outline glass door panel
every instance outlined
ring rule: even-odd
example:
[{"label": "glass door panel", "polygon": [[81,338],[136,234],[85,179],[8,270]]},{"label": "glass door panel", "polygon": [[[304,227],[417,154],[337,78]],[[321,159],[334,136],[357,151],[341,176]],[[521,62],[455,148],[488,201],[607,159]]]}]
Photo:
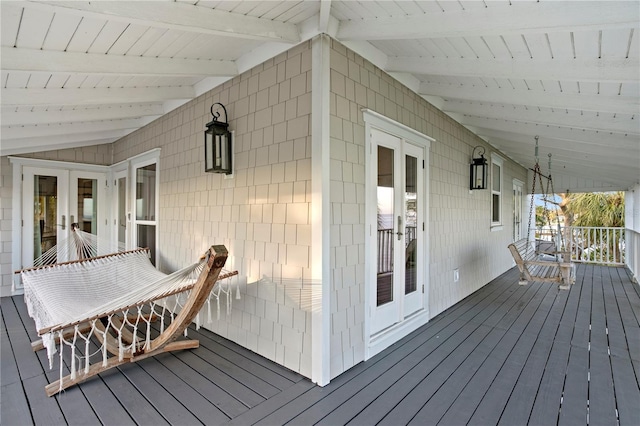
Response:
[{"label": "glass door panel", "polygon": [[424,172],[423,167],[424,150],[414,145],[403,143],[404,159],[404,184],[403,193],[404,231],[405,236],[403,249],[404,257],[404,297],[402,309],[402,319],[406,318],[424,307],[424,248],[424,214],[422,206],[424,206]]},{"label": "glass door panel", "polygon": [[405,159],[405,189],[404,193],[405,213],[405,294],[409,294],[416,291],[417,287],[417,233],[418,205],[417,178],[418,171],[417,164],[417,158],[406,154]]},{"label": "glass door panel", "polygon": [[[23,268],[33,266],[35,260],[52,248],[57,246],[68,237],[69,222],[68,217],[68,171],[25,166],[23,170],[22,225],[22,249],[21,264]],[[63,250],[54,250],[41,260],[44,265],[68,260]]]},{"label": "glass door panel", "polygon": [[155,220],[155,204],[156,182],[156,164],[152,164],[145,167],[139,168],[136,171],[136,220],[153,221]]},{"label": "glass door panel", "polygon": [[137,247],[149,248],[152,262],[156,266],[156,209],[157,181],[156,164],[152,163],[145,166],[135,168],[135,211],[134,215],[135,219],[135,240]]},{"label": "glass door panel", "polygon": [[76,222],[81,230],[88,233],[97,234],[97,209],[98,205],[97,192],[97,180],[93,179],[79,178],[77,181],[77,209],[78,215]]},{"label": "glass door panel", "polygon": [[[50,176],[34,175],[33,198],[33,215],[34,219],[33,226],[33,251],[31,261],[39,257],[57,244],[58,234],[58,180],[57,176]],[[55,255],[44,262],[47,264],[56,263],[57,259]]]},{"label": "glass door panel", "polygon": [[371,134],[375,146],[376,183],[375,196],[375,215],[377,226],[376,268],[375,297],[369,301],[372,310],[370,332],[372,336],[402,322],[406,318],[424,307],[423,286],[424,266],[421,261],[423,241],[423,213],[419,207],[423,201],[423,149],[405,142],[400,138],[374,129]]},{"label": "glass door panel", "polygon": [[108,254],[114,251],[108,237],[109,233],[107,220],[106,185],[106,173],[83,171],[70,171],[70,206],[69,211],[71,223],[76,223],[79,230],[96,236],[95,241],[91,248],[85,247],[86,250],[78,255],[85,258]]},{"label": "glass door panel", "polygon": [[395,215],[394,204],[394,150],[380,146],[378,148],[378,172],[377,195],[377,240],[378,248],[377,265],[378,263],[377,273],[376,302],[378,306],[393,301],[393,269],[394,263],[393,226]]},{"label": "glass door panel", "polygon": [[117,179],[117,239],[118,245],[126,246],[127,225],[126,202],[126,177],[122,177]]}]

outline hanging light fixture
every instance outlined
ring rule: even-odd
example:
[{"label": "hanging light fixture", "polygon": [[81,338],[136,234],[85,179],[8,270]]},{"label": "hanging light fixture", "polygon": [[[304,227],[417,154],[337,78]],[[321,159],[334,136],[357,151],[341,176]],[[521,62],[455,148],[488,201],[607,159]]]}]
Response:
[{"label": "hanging light fixture", "polygon": [[[232,172],[232,134],[229,130],[228,118],[226,109],[223,104],[217,102],[212,105],[210,110],[213,118],[212,121],[206,124],[207,128],[204,133],[205,137],[205,172],[231,174]],[[220,112],[213,112],[216,105],[220,106],[224,112],[226,121],[219,121]]]},{"label": "hanging light fixture", "polygon": [[[470,190],[479,189],[487,189],[487,176],[488,164],[487,160],[484,156],[485,151],[484,147],[480,146],[476,146],[473,150],[472,155],[472,162],[470,165]],[[477,149],[481,150],[479,158],[475,156]]]}]

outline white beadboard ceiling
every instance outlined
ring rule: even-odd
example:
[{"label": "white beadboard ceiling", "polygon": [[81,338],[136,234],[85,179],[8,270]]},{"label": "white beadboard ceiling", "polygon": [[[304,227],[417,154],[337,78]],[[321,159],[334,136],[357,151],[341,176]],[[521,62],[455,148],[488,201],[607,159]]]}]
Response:
[{"label": "white beadboard ceiling", "polygon": [[0,155],[11,155],[112,142],[238,74],[318,34],[327,33],[382,68],[495,147],[528,168],[534,164],[535,135],[539,136],[541,162],[545,171],[548,152],[552,154],[554,174],[560,173],[574,182],[594,182],[593,187],[625,190],[640,182],[640,1],[517,1],[513,0],[455,1],[339,1],[335,0],[275,1],[4,1],[0,2],[1,26],[1,124]]}]

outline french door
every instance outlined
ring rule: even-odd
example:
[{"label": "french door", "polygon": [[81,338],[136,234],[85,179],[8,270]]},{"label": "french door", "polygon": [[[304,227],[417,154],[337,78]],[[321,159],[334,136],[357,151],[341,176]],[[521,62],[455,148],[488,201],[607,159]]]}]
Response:
[{"label": "french door", "polygon": [[375,268],[375,274],[368,275],[375,278],[375,282],[369,283],[374,287],[370,293],[370,334],[373,335],[401,323],[413,314],[424,308],[424,213],[424,149],[395,136],[373,128],[371,134],[373,163],[376,168],[375,213],[377,228],[376,243],[376,261],[371,263]]},{"label": "french door", "polygon": [[[105,201],[106,173],[26,166],[23,169],[22,244],[22,267],[33,266],[33,261],[47,251],[70,237],[71,223],[77,223],[81,230],[101,237],[107,231],[103,205]],[[46,261],[50,263],[66,261],[67,252],[59,250]]]}]

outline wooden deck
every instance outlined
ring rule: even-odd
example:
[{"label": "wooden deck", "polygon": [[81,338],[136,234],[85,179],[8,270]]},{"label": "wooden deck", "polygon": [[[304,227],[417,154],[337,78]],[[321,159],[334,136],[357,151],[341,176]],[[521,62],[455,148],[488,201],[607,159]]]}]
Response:
[{"label": "wooden deck", "polygon": [[323,388],[210,332],[190,330],[190,336],[201,339],[200,349],[166,354],[109,372],[53,398],[45,397],[44,385],[57,378],[58,371],[50,371],[44,353],[32,353],[29,342],[34,337],[33,324],[20,297],[1,299],[2,316],[0,422],[4,425],[47,424],[166,424],[187,425],[191,424],[340,425],[462,424],[609,425],[640,425],[640,287],[632,283],[625,269],[588,266],[579,266],[576,284],[568,291],[558,291],[555,285],[536,283],[518,287],[518,274],[514,268],[367,362],[360,363]]}]

